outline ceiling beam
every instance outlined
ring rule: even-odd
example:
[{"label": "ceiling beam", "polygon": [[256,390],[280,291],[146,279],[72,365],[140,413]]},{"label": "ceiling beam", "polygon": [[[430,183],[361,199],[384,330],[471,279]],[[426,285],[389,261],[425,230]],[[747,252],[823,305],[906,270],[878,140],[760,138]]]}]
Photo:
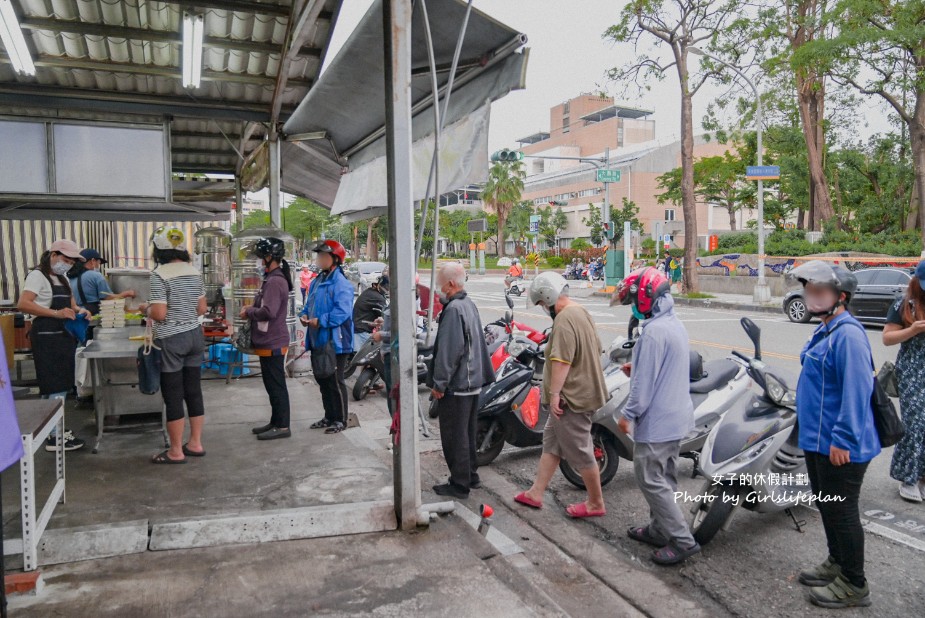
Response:
[{"label": "ceiling beam", "polygon": [[324,0],[293,0],[293,16],[287,25],[286,42],[283,48],[283,55],[280,61],[271,107],[271,113],[269,130],[271,139],[275,139],[277,134],[277,124],[280,119],[283,95],[288,85],[288,76],[290,64],[298,58],[299,51],[305,44],[311,30],[316,25],[324,8]]},{"label": "ceiling beam", "polygon": [[[220,132],[183,131],[171,130],[171,137],[177,138],[215,139],[225,141],[224,139],[239,140],[243,137],[240,133],[234,132],[225,132],[224,135]],[[261,136],[248,136],[247,140],[262,140]]]},{"label": "ceiling beam", "polygon": [[[0,104],[21,107],[33,106],[56,109],[78,109],[111,112],[115,115],[137,114],[150,115],[164,115],[221,120],[238,120],[265,123],[269,121],[269,108],[267,104],[176,96],[98,90],[0,82]],[[282,115],[288,117],[295,108],[284,108]]]},{"label": "ceiling beam", "polygon": [[[30,17],[21,20],[21,27],[28,30],[58,33],[68,33],[128,40],[159,42],[180,45],[182,41],[182,34],[178,32],[72,21],[47,18]],[[206,36],[203,42],[204,48],[210,48],[279,55],[282,53],[282,44]],[[299,55],[303,57],[320,57],[321,49],[306,46],[299,50]]]},{"label": "ceiling beam", "polygon": [[288,6],[266,3],[251,2],[244,0],[163,0],[165,3],[194,9],[208,8],[246,13],[253,13],[286,17],[290,15],[291,8]]},{"label": "ceiling beam", "polygon": [[224,150],[220,150],[196,148],[182,148],[172,147],[170,152],[174,155],[195,156],[235,157],[237,159],[237,155],[230,147]]},{"label": "ceiling beam", "polygon": [[[43,56],[36,57],[34,62],[37,67],[74,69],[118,73],[124,73],[181,79],[183,73],[179,67],[175,67],[99,61],[77,58],[50,56]],[[215,81],[256,85],[261,86],[275,86],[277,79],[273,76],[203,70],[201,76],[203,81]],[[300,79],[290,79],[287,83],[289,87],[300,88],[308,88],[312,85],[310,80]],[[0,63],[10,63],[9,57],[5,54],[0,54]]]},{"label": "ceiling beam", "polygon": [[205,173],[230,174],[234,174],[234,164],[226,164],[214,165],[202,164],[192,164],[172,162],[172,173]]}]

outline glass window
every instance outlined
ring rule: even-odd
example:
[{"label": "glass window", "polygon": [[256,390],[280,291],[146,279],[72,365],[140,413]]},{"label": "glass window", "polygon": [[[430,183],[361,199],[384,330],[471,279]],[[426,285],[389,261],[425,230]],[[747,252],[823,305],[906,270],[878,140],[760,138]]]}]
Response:
[{"label": "glass window", "polygon": [[870,270],[861,270],[854,273],[858,281],[858,285],[868,285],[872,284],[876,271]]}]

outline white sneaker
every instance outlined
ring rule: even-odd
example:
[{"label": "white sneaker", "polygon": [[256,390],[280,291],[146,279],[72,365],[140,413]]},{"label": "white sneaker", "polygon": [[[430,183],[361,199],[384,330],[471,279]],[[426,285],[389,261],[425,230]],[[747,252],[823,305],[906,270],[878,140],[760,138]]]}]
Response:
[{"label": "white sneaker", "polygon": [[899,492],[902,499],[912,502],[920,503],[924,500],[920,488],[920,484],[907,484],[903,483],[900,487]]},{"label": "white sneaker", "polygon": [[918,488],[923,499],[924,502],[925,500],[925,479],[921,479],[918,483]]}]

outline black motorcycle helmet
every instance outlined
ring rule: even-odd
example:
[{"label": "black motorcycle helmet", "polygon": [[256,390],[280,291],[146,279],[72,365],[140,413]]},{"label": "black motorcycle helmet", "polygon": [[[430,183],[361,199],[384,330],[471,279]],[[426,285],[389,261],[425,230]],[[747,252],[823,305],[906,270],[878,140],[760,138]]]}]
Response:
[{"label": "black motorcycle helmet", "polygon": [[255,244],[254,253],[258,257],[262,259],[269,257],[276,261],[281,261],[285,254],[285,244],[281,239],[273,237],[260,238]]}]

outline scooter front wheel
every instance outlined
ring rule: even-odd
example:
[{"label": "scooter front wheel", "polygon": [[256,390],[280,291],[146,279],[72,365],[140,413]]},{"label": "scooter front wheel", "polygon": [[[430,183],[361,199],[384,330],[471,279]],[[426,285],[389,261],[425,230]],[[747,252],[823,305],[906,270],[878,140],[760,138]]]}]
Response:
[{"label": "scooter front wheel", "polygon": [[[613,479],[619,467],[619,454],[613,440],[605,431],[595,427],[592,431],[592,445],[595,457],[599,467],[601,486],[603,487]],[[585,485],[580,473],[571,466],[564,458],[560,463],[560,470],[565,478],[571,483],[580,489],[585,489]]]},{"label": "scooter front wheel", "polygon": [[696,541],[702,545],[709,543],[721,529],[731,515],[738,501],[739,493],[737,488],[725,483],[718,483],[711,486],[704,499],[696,506],[691,524],[691,531]]}]

